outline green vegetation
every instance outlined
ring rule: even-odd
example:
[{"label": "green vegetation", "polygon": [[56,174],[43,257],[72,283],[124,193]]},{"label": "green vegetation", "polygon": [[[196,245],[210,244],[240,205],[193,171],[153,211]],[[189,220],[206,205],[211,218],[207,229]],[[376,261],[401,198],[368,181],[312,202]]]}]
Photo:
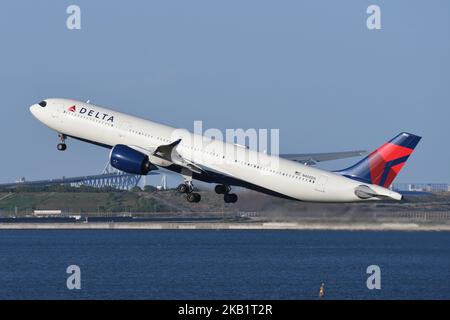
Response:
[{"label": "green vegetation", "polygon": [[4,190],[0,191],[0,210],[7,213],[16,212],[25,214],[37,209],[54,209],[61,210],[68,213],[86,213],[130,212],[155,212],[174,211],[165,202],[150,194],[154,193],[155,188],[146,188],[145,192],[138,188],[134,188],[131,192],[107,188],[100,189],[98,188],[84,187],[76,188],[68,186],[34,187],[22,186],[13,190]]}]

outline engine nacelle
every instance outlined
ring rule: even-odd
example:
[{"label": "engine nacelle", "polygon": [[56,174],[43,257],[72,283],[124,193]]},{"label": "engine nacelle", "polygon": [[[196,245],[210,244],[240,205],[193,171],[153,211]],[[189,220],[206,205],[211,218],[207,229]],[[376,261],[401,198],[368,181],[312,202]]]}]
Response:
[{"label": "engine nacelle", "polygon": [[111,150],[110,157],[110,164],[115,168],[128,173],[136,174],[141,175],[145,175],[149,172],[153,165],[149,161],[149,157],[144,154],[125,145],[118,144]]}]

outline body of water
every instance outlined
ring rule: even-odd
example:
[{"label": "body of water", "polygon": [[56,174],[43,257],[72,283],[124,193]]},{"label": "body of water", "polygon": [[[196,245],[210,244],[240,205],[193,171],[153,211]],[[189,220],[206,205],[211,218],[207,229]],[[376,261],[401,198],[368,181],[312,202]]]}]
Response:
[{"label": "body of water", "polygon": [[[371,232],[315,231],[219,230],[0,230],[0,299],[317,299],[321,282],[325,283],[325,299],[450,299],[450,233],[440,232]],[[65,271],[69,265],[78,265],[81,271],[81,290],[68,290],[66,284],[69,275]],[[378,265],[381,271],[381,290],[369,290],[365,284],[369,275],[366,271],[369,265]]]}]

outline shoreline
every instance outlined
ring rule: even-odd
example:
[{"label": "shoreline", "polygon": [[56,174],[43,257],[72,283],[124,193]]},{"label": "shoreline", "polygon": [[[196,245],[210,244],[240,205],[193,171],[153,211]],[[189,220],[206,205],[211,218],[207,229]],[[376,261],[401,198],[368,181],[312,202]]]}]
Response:
[{"label": "shoreline", "polygon": [[107,229],[114,230],[308,230],[351,231],[450,231],[450,224],[429,224],[407,223],[355,223],[351,224],[345,223],[314,223],[284,222],[242,223],[237,222],[233,223],[215,222],[196,222],[192,223],[186,222],[105,222],[76,222],[70,223],[0,223],[0,230],[103,230]]}]

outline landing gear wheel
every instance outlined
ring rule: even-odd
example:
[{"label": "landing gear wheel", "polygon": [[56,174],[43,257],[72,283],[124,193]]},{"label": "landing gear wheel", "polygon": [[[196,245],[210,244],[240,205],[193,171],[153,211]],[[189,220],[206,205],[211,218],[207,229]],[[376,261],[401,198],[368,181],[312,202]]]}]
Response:
[{"label": "landing gear wheel", "polygon": [[65,143],[66,136],[63,134],[58,134],[58,138],[60,139],[60,143],[57,145],[57,149],[60,151],[62,151],[66,150],[67,147]]},{"label": "landing gear wheel", "polygon": [[183,183],[181,184],[177,187],[177,191],[180,193],[191,193],[193,191],[193,187],[192,184]]},{"label": "landing gear wheel", "polygon": [[201,198],[201,195],[197,193],[188,193],[187,196],[187,201],[191,203],[196,203],[200,202]]},{"label": "landing gear wheel", "polygon": [[177,187],[177,191],[180,193],[187,193],[188,187],[186,184],[181,184]]},{"label": "landing gear wheel", "polygon": [[218,194],[225,194],[229,192],[230,191],[230,187],[226,185],[216,185],[215,188],[215,192]]},{"label": "landing gear wheel", "polygon": [[228,194],[228,193],[224,195],[224,202],[227,203],[236,203],[238,199],[238,198],[236,194]]}]

